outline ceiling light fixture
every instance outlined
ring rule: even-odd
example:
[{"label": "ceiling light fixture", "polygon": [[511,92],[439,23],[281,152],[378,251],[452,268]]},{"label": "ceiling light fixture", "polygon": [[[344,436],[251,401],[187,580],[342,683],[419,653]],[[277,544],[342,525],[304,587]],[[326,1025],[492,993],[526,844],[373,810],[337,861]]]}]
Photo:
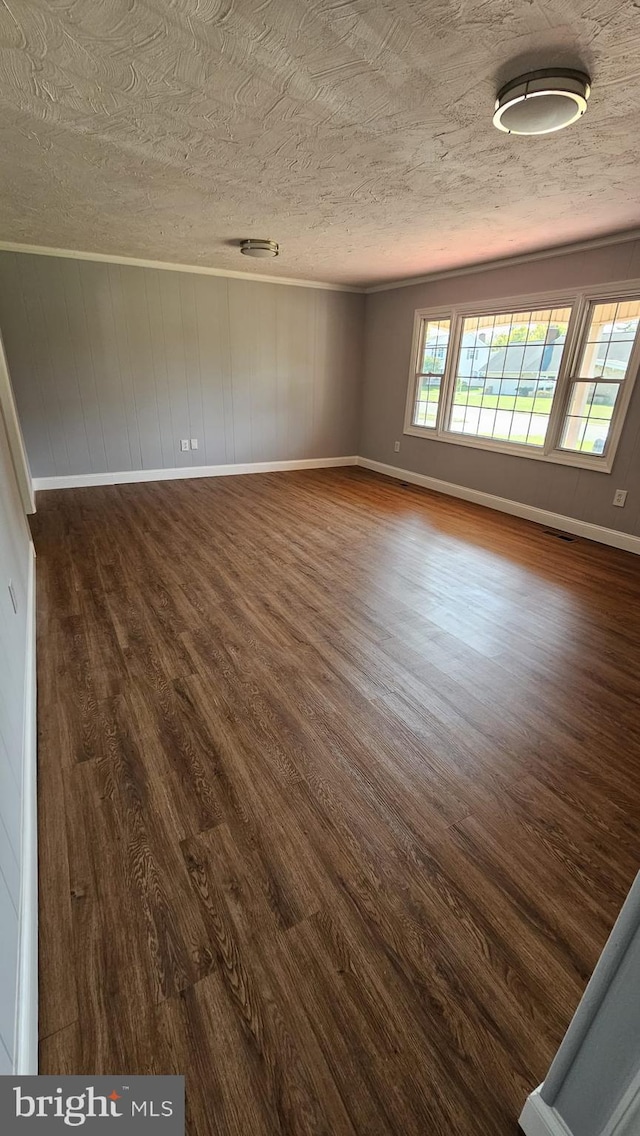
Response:
[{"label": "ceiling light fixture", "polygon": [[240,251],[244,255],[256,258],[262,258],[275,257],[279,255],[279,246],[277,242],[270,240],[246,239],[241,242]]},{"label": "ceiling light fixture", "polygon": [[585,113],[591,89],[590,77],[581,71],[566,69],[545,69],[528,73],[510,81],[498,92],[493,119],[494,125],[503,132],[521,135],[538,135],[551,133],[569,126]]}]

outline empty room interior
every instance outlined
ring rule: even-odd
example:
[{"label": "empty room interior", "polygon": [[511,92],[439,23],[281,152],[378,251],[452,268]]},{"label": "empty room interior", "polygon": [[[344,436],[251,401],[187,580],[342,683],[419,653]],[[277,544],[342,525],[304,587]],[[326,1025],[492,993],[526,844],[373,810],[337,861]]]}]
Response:
[{"label": "empty room interior", "polygon": [[8,1134],[124,1119],[122,1130],[212,1136],[635,1136],[640,1134],[640,222],[640,10],[633,0],[384,0],[5,0],[0,16],[0,1129]]}]

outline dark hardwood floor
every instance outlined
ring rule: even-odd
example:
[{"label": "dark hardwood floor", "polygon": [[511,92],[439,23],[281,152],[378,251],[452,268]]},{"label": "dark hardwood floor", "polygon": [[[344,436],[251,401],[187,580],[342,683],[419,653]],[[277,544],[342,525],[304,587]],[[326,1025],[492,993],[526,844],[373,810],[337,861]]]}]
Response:
[{"label": "dark hardwood floor", "polygon": [[531,524],[353,469],[41,492],[34,524],[38,590],[42,1073],[185,1073],[189,1135],[513,1136],[523,1100],[546,1071],[637,869],[640,828],[640,564],[632,555],[583,541],[564,542]]}]

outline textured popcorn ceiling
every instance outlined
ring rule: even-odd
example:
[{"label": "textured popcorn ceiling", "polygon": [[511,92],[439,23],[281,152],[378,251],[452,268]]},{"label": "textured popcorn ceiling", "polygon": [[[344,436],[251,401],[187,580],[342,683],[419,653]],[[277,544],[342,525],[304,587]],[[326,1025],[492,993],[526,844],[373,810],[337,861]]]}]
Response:
[{"label": "textured popcorn ceiling", "polygon": [[[0,0],[0,240],[354,284],[375,283],[574,241],[640,225],[638,162],[640,155],[640,6],[627,0],[200,0]],[[561,62],[587,67],[595,83],[589,111],[580,124],[556,135],[531,140],[502,135],[490,124],[496,86],[524,69]],[[279,239],[283,250],[279,260],[250,262],[232,244],[246,235]]]}]

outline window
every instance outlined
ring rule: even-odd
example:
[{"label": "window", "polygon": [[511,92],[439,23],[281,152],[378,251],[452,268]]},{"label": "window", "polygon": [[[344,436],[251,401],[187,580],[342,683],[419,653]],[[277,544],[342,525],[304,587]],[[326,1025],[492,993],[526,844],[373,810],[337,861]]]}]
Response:
[{"label": "window", "polygon": [[569,451],[602,454],[605,450],[617,401],[623,385],[627,380],[630,360],[640,320],[640,300],[590,304],[586,332],[580,352],[576,376],[571,382],[568,405],[560,444],[562,449]]},{"label": "window", "polygon": [[415,402],[413,423],[418,426],[435,429],[439,404],[442,377],[444,373],[449,344],[450,320],[428,320],[423,319],[415,386]]},{"label": "window", "polygon": [[571,308],[533,310],[462,318],[461,353],[456,370],[454,392],[448,428],[453,432],[479,437],[498,439],[533,446],[544,446],[571,310]]},{"label": "window", "polygon": [[436,313],[416,313],[411,380],[408,394],[405,432],[452,442],[509,452],[518,452],[552,461],[610,470],[638,363],[640,314],[640,288],[635,295],[595,296],[579,295],[543,298],[510,311],[504,303],[480,310],[463,307]]}]

